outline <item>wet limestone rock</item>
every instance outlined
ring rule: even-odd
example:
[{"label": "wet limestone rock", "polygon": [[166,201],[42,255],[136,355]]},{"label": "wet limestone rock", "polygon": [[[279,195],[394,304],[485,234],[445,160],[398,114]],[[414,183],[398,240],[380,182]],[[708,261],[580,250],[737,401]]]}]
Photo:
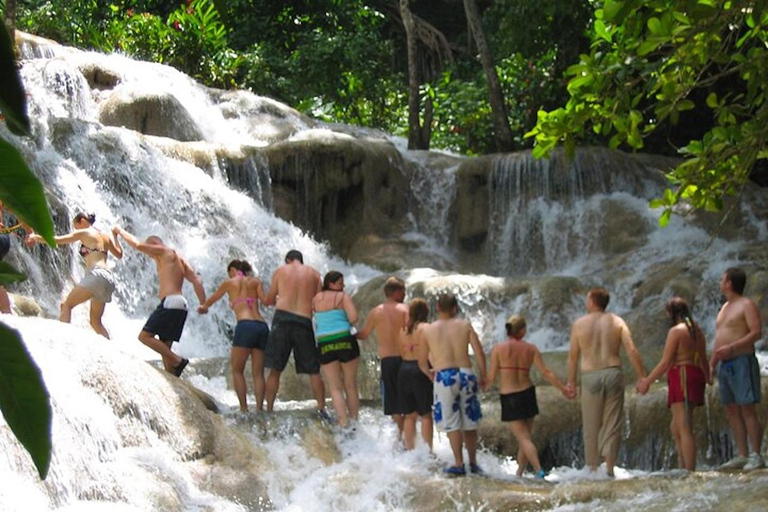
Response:
[{"label": "wet limestone rock", "polygon": [[105,125],[123,127],[137,131],[146,135],[165,137],[185,142],[203,140],[202,133],[188,112],[175,97],[167,94],[134,91],[117,87],[99,106],[99,120]]},{"label": "wet limestone rock", "polygon": [[306,130],[301,138],[272,144],[260,152],[269,164],[275,214],[312,233],[317,237],[328,241],[333,250],[345,258],[362,236],[373,233],[381,237],[402,232],[405,216],[409,212],[407,204],[409,177],[400,154],[390,143],[382,141],[359,141],[350,136],[322,130]]}]

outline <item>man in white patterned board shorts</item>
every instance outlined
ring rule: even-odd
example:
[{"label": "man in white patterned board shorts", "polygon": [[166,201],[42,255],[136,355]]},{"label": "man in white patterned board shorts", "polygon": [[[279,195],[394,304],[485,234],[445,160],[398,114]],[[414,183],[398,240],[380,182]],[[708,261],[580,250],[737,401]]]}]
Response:
[{"label": "man in white patterned board shorts", "polygon": [[[457,299],[451,294],[444,294],[439,297],[437,304],[438,320],[423,328],[423,334],[425,350],[421,351],[419,357],[419,368],[434,381],[434,418],[436,426],[439,430],[447,433],[454,457],[454,465],[444,469],[444,473],[453,476],[462,476],[466,474],[463,459],[463,445],[466,444],[471,473],[483,473],[476,460],[477,444],[477,431],[482,415],[478,395],[479,388],[483,387],[486,377],[486,364],[483,348],[474,330],[468,321],[456,318],[458,311]],[[476,356],[480,372],[480,380],[474,373],[469,352],[470,344]],[[430,370],[430,357],[433,365]]]}]

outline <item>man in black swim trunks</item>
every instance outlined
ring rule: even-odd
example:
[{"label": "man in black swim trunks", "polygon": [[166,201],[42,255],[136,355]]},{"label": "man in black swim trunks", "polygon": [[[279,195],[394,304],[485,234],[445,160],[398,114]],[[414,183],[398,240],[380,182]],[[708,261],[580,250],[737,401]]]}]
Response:
[{"label": "man in black swim trunks", "polygon": [[187,303],[181,292],[183,283],[185,279],[191,283],[201,304],[205,303],[206,295],[202,282],[192,267],[174,250],[164,245],[158,236],[149,236],[144,243],[120,227],[116,226],[112,230],[115,236],[120,235],[130,246],[152,258],[156,263],[158,271],[160,304],[151,315],[139,335],[139,340],[161,356],[165,370],[177,376],[181,375],[189,360],[174,353],[171,349],[172,344],[180,339],[188,311]]},{"label": "man in black swim trunks", "polygon": [[317,270],[310,266],[303,264],[303,255],[298,250],[290,250],[285,257],[285,263],[274,272],[267,296],[266,305],[275,305],[276,309],[265,353],[265,366],[270,369],[266,384],[267,411],[272,411],[279,386],[280,377],[286,366],[293,350],[296,373],[309,374],[311,388],[317,403],[319,413],[325,418],[325,389],[320,373],[320,364],[317,354],[312,321],[312,298],[322,290],[321,276]]}]

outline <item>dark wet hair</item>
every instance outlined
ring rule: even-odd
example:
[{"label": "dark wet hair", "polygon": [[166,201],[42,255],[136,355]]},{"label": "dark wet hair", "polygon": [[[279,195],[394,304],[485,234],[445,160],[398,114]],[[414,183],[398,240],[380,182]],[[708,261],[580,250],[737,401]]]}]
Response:
[{"label": "dark wet hair", "polygon": [[251,266],[247,261],[235,259],[230,262],[227,267],[228,272],[231,268],[235,268],[238,271],[244,274],[251,274],[253,270]]},{"label": "dark wet hair", "polygon": [[344,277],[343,274],[337,271],[329,271],[324,277],[323,281],[323,285],[322,290],[330,290],[330,285],[337,282]]},{"label": "dark wet hair", "polygon": [[695,327],[696,325],[692,318],[689,307],[686,301],[680,297],[676,296],[667,301],[666,310],[670,317],[672,326],[676,325],[681,322],[684,322],[690,333],[692,340],[696,341],[696,332]]},{"label": "dark wet hair", "polygon": [[92,226],[95,222],[96,218],[95,214],[91,213],[78,212],[75,216],[73,220],[73,224],[78,222],[82,220],[85,220],[89,222]]},{"label": "dark wet hair", "polygon": [[591,299],[595,305],[604,310],[606,309],[608,305],[610,300],[610,295],[606,288],[600,287],[596,287],[589,290],[588,295]]},{"label": "dark wet hair", "polygon": [[726,269],[725,273],[727,280],[731,283],[731,287],[733,291],[742,296],[746,285],[746,275],[744,271],[740,268],[731,267],[731,268]]},{"label": "dark wet hair", "polygon": [[386,281],[384,287],[384,292],[386,297],[390,297],[394,293],[397,291],[405,291],[405,284],[403,280],[395,276],[390,276]]},{"label": "dark wet hair", "polygon": [[454,310],[458,310],[458,303],[456,297],[451,293],[442,293],[438,298],[437,303],[437,307],[439,311],[446,313],[453,313]]},{"label": "dark wet hair", "polygon": [[417,325],[428,320],[429,312],[429,308],[427,302],[421,298],[413,298],[409,304],[409,318],[407,326],[407,333],[412,334]]},{"label": "dark wet hair", "polygon": [[289,251],[288,252],[285,257],[285,263],[289,263],[293,261],[298,261],[303,264],[303,256],[301,252],[297,250],[293,249]]}]

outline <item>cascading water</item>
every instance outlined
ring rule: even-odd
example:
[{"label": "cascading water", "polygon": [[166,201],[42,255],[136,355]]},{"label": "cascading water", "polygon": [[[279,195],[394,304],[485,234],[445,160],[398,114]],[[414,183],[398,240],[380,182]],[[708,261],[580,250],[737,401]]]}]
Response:
[{"label": "cascading water", "polygon": [[[4,510],[92,509],[141,510],[498,510],[520,508],[583,510],[647,507],[653,499],[658,510],[727,506],[763,507],[764,472],[737,479],[712,473],[701,479],[677,477],[671,481],[636,470],[619,470],[617,482],[566,467],[557,468],[544,484],[513,477],[516,463],[483,450],[479,461],[490,477],[452,481],[437,475],[451,455],[446,436],[436,436],[435,461],[423,447],[411,453],[398,452],[395,428],[373,407],[364,406],[356,435],[347,438],[316,419],[308,402],[279,401],[275,415],[229,413],[237,405],[221,368],[208,374],[194,360],[181,383],[141,361],[155,356],[135,338],[157,300],[155,266],[146,258],[126,247],[126,256],[113,264],[119,288],[104,317],[113,339],[108,342],[89,331],[86,306],[76,309],[72,327],[42,319],[8,318],[8,323],[19,329],[42,370],[52,395],[54,455],[48,481],[39,482],[27,456],[0,419],[0,504]],[[207,91],[182,74],[162,66],[39,44],[25,46],[22,74],[29,98],[34,137],[18,139],[0,127],[0,135],[18,147],[46,186],[58,233],[66,232],[77,209],[96,213],[98,229],[107,230],[116,222],[141,237],[155,233],[182,253],[200,273],[209,292],[224,278],[227,261],[245,257],[267,281],[287,250],[297,247],[317,270],[341,269],[352,292],[378,273],[367,266],[346,262],[298,228],[276,217],[269,162],[258,150],[278,141],[340,136],[276,102],[247,93]],[[664,262],[684,260],[704,281],[715,282],[725,266],[740,262],[740,242],[731,240],[708,249],[709,232],[676,218],[667,232],[656,229],[657,214],[646,203],[664,184],[642,169],[614,173],[610,159],[597,153],[576,154],[577,174],[556,163],[535,163],[523,155],[498,156],[491,177],[489,236],[492,263],[485,275],[459,275],[418,269],[406,273],[412,294],[433,296],[443,290],[458,292],[463,310],[489,345],[503,338],[503,320],[510,312],[525,312],[533,322],[529,338],[544,349],[561,349],[567,339],[567,324],[581,312],[581,286],[598,282],[612,286],[614,308],[620,312],[643,307],[674,289],[674,275],[660,288],[647,284]],[[411,186],[410,223],[403,230],[427,252],[443,258],[446,271],[459,265],[456,233],[452,230],[462,158],[411,153],[401,149]],[[16,243],[8,259],[30,277],[11,291],[35,297],[49,315],[55,316],[60,299],[83,274],[73,247],[23,249]],[[191,314],[178,352],[197,359],[226,355],[232,314],[218,304],[207,317]],[[114,126],[113,98],[139,98],[174,113],[171,119],[156,119],[146,109],[122,118],[128,128]],[[701,289],[697,313],[709,335],[717,307],[717,291]],[[590,225],[609,222],[633,228],[626,240],[590,231]],[[185,382],[212,394],[224,415],[205,410]],[[561,456],[571,457],[575,436],[570,415]],[[766,237],[765,221],[753,217],[757,237]],[[360,130],[360,145],[372,137],[387,138]],[[345,127],[343,137],[355,138],[355,130]],[[197,300],[188,288],[184,291],[193,307]]]}]

